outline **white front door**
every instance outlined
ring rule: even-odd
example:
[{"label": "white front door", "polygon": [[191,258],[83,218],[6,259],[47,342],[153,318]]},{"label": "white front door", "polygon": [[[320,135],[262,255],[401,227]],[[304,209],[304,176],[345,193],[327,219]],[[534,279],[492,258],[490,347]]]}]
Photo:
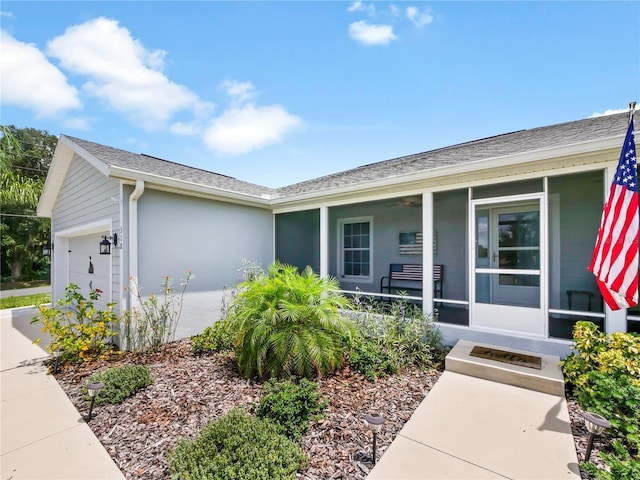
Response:
[{"label": "white front door", "polygon": [[544,219],[546,215],[541,194],[476,201],[473,208],[474,226],[473,238],[474,246],[474,261],[472,265],[474,282],[472,326],[508,332],[544,336],[545,323],[542,306],[543,302],[544,244]]}]

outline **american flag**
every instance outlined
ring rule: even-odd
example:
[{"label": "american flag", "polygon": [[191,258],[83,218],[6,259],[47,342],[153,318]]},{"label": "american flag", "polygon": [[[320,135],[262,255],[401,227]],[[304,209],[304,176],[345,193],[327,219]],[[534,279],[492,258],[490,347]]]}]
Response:
[{"label": "american flag", "polygon": [[638,305],[638,240],[639,226],[638,203],[638,184],[634,124],[632,116],[628,129],[617,168],[604,209],[592,260],[589,269],[595,275],[598,286],[605,301],[613,311]]}]

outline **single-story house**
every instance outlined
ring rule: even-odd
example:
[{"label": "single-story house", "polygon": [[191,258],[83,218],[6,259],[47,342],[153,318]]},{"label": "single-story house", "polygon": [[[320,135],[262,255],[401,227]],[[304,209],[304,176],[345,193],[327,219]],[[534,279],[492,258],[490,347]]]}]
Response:
[{"label": "single-story house", "polygon": [[[628,114],[616,114],[514,132],[375,163],[277,189],[266,188],[212,172],[61,135],[38,207],[38,215],[52,218],[52,282],[54,299],[62,296],[69,281],[84,289],[101,288],[105,300],[116,301],[122,311],[132,303],[126,288],[132,275],[147,294],[157,292],[165,274],[178,281],[190,268],[196,276],[185,293],[184,311],[176,337],[194,335],[219,318],[224,289],[237,284],[243,258],[267,267],[274,259],[338,278],[344,291],[393,295],[401,289],[420,300],[427,315],[435,311],[438,325],[448,340],[466,339],[563,356],[569,351],[572,325],[583,318],[596,322],[608,332],[640,331],[640,310],[613,311],[604,305],[592,274],[588,271],[606,195],[618,160],[627,126]],[[110,255],[99,255],[99,244],[106,237],[112,243]],[[392,263],[397,271],[389,278]]]}]

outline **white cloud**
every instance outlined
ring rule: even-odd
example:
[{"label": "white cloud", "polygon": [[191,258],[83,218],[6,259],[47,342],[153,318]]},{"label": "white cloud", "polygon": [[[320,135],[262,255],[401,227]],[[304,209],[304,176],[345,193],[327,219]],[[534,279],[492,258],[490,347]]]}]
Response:
[{"label": "white cloud", "polygon": [[420,28],[424,26],[433,22],[433,16],[426,12],[421,13],[417,7],[410,6],[406,8],[405,12],[407,17],[416,27]]},{"label": "white cloud", "polygon": [[0,17],[14,18],[14,16],[13,12],[4,11],[0,11]]},{"label": "white cloud", "polygon": [[349,34],[356,40],[366,45],[385,45],[396,39],[392,26],[388,25],[372,25],[365,21],[360,21],[349,24]]},{"label": "white cloud", "polygon": [[392,16],[396,17],[399,16],[400,12],[400,10],[396,5],[392,4],[389,8],[390,8],[390,12]]},{"label": "white cloud", "polygon": [[250,81],[242,82],[235,80],[225,80],[218,86],[222,89],[232,98],[232,101],[239,103],[243,103],[251,99],[255,96],[255,87]]},{"label": "white cloud", "polygon": [[252,104],[248,104],[240,108],[233,108],[226,111],[223,115],[216,119],[204,134],[204,141],[207,146],[218,153],[239,154],[253,151],[268,145],[281,142],[284,136],[294,130],[303,126],[304,122],[298,117],[287,112],[283,107],[276,105],[256,107]]},{"label": "white cloud", "polygon": [[203,127],[201,123],[197,121],[192,122],[176,122],[171,125],[169,129],[170,132],[176,134],[186,136],[193,136],[201,134],[203,130]]},{"label": "white cloud", "polygon": [[86,131],[90,130],[91,120],[87,118],[81,117],[77,117],[75,118],[68,118],[63,121],[63,125],[67,128],[77,130]]},{"label": "white cloud", "polygon": [[371,16],[375,15],[375,7],[373,3],[366,4],[359,0],[355,0],[347,9],[348,12],[352,12],[363,11],[367,13]]},{"label": "white cloud", "polygon": [[589,118],[591,118],[609,115],[627,112],[630,110],[627,108],[623,108],[621,109],[608,109],[603,112],[604,113],[599,113],[597,112],[592,114]]},{"label": "white cloud", "polygon": [[2,46],[2,54],[0,58],[0,80],[1,102],[5,104],[12,104],[35,111],[38,116],[50,116],[71,109],[79,108],[81,104],[78,95],[78,91],[68,83],[66,78],[62,72],[48,61],[44,54],[34,45],[20,42],[4,31],[0,31],[0,42]]},{"label": "white cloud", "polygon": [[183,110],[190,110],[199,116],[213,109],[213,105],[202,101],[187,88],[171,81],[160,71],[164,63],[165,52],[161,50],[147,50],[138,40],[134,39],[126,28],[120,27],[117,21],[101,17],[81,24],[68,27],[64,34],[48,42],[48,53],[59,59],[62,68],[90,78],[82,87],[86,92],[103,100],[111,107],[123,113],[146,129],[154,129],[162,127],[176,112]]}]

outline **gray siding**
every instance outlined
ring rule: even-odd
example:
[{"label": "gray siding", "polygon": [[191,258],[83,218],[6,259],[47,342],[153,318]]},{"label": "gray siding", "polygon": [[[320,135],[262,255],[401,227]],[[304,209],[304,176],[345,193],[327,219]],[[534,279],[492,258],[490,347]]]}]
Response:
[{"label": "gray siding", "polygon": [[273,259],[273,218],[270,210],[224,203],[147,189],[138,200],[139,282],[145,294],[156,293],[165,275],[170,275],[177,289],[187,270],[192,270],[195,276],[189,286],[185,298],[183,316],[176,336],[180,338],[201,332],[203,328],[219,318],[222,292],[225,287],[234,287],[241,279],[242,258],[259,263],[266,268]]},{"label": "gray siding", "polygon": [[[121,225],[119,204],[111,199],[119,197],[119,181],[107,178],[90,164],[76,154],[72,160],[52,212],[52,231],[54,235],[59,232],[71,229],[81,228],[85,225],[105,220],[111,221],[111,231],[119,231]],[[111,261],[112,271],[112,301],[119,301],[121,253],[121,249],[112,249]],[[60,292],[65,286],[55,286],[56,292]],[[61,258],[57,252],[55,258]],[[96,253],[99,246],[96,242]]]}]

